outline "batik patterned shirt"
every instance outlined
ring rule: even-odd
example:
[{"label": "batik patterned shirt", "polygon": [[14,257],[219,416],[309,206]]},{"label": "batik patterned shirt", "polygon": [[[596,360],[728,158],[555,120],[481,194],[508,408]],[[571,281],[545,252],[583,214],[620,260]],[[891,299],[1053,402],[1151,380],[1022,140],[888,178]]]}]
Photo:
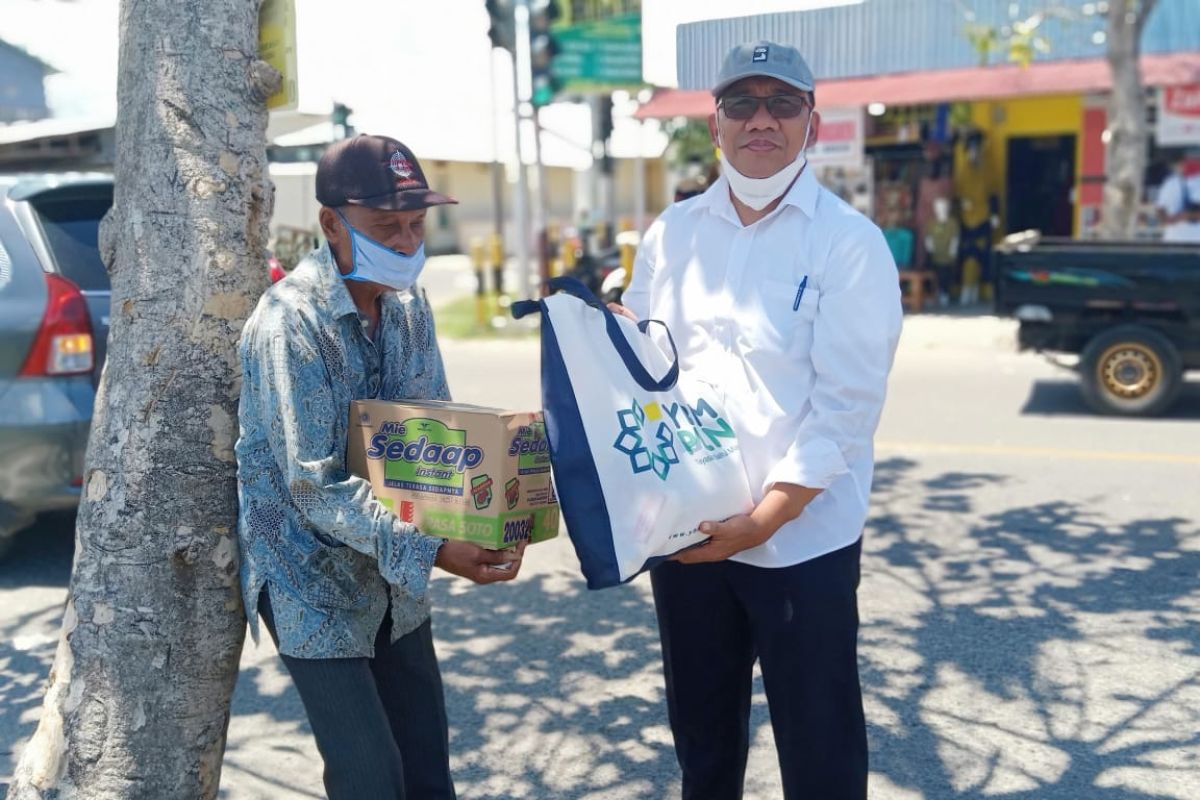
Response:
[{"label": "batik patterned shirt", "polygon": [[243,330],[240,346],[242,374],[238,443],[240,577],[247,618],[257,641],[257,603],[264,586],[269,594],[282,653],[301,658],[373,657],[373,642],[390,602],[393,640],[418,628],[428,617],[427,585],[441,539],[424,535],[380,504],[366,480],[349,473],[346,466],[349,404],[354,399],[450,399],[429,305],[421,292],[387,293],[381,298],[381,319],[373,342],[326,245],[316,251],[264,294]]}]

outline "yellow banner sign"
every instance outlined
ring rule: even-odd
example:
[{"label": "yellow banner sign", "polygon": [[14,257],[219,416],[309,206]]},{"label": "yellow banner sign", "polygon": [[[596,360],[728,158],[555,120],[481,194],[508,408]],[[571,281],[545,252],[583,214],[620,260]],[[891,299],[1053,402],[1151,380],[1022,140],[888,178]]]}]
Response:
[{"label": "yellow banner sign", "polygon": [[266,101],[269,110],[295,110],[298,104],[297,55],[295,0],[263,0],[259,15],[259,56],[279,71],[283,79],[280,89]]}]

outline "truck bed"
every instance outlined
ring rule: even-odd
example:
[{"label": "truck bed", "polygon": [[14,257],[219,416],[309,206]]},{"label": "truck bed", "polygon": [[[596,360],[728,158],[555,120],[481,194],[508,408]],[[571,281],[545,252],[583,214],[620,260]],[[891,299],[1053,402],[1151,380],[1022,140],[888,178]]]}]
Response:
[{"label": "truck bed", "polygon": [[1130,323],[1150,326],[1166,335],[1177,346],[1186,368],[1200,368],[1200,245],[1147,242],[1108,242],[1045,238],[1030,234],[1017,234],[995,248],[992,258],[996,277],[996,311],[1020,319],[1020,343],[1023,348],[1078,353],[1095,334],[1114,325]]}]

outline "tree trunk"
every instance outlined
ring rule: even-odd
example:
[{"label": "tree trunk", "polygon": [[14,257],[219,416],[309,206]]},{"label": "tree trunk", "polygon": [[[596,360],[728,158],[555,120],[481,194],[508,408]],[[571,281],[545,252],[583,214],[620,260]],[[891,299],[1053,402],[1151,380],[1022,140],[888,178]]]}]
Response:
[{"label": "tree trunk", "polygon": [[102,226],[101,249],[113,283],[111,341],[90,435],[69,598],[39,727],[21,755],[9,800],[61,798],[215,798],[230,710],[244,630],[237,574],[235,442],[239,381],[236,344],[242,325],[267,282],[265,250],[273,190],[265,172],[265,100],[280,76],[257,57],[258,0],[123,0],[121,4],[115,204]]},{"label": "tree trunk", "polygon": [[1106,146],[1107,177],[1104,190],[1104,201],[1100,232],[1105,239],[1133,239],[1142,194],[1146,164],[1147,129],[1145,101],[1139,68],[1140,40],[1145,21],[1154,8],[1156,0],[1110,0],[1107,22],[1107,58],[1111,73],[1113,86],[1108,103],[1108,138]]}]

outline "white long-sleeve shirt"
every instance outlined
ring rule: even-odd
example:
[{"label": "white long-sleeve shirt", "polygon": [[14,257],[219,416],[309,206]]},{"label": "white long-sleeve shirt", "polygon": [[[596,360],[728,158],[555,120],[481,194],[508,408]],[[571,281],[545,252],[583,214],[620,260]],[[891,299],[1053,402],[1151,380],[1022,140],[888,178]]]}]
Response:
[{"label": "white long-sleeve shirt", "polygon": [[622,302],[642,319],[664,320],[676,339],[682,369],[720,388],[735,426],[756,503],[777,482],[825,490],[765,544],[734,556],[736,561],[763,567],[783,567],[803,562],[855,543],[864,527],[873,472],[873,438],[879,419],[902,320],[896,265],[880,230],[828,190],[805,168],[775,211],[748,227],[739,220],[723,176],[706,193],[671,206],[650,227],[637,254],[633,277]]}]

